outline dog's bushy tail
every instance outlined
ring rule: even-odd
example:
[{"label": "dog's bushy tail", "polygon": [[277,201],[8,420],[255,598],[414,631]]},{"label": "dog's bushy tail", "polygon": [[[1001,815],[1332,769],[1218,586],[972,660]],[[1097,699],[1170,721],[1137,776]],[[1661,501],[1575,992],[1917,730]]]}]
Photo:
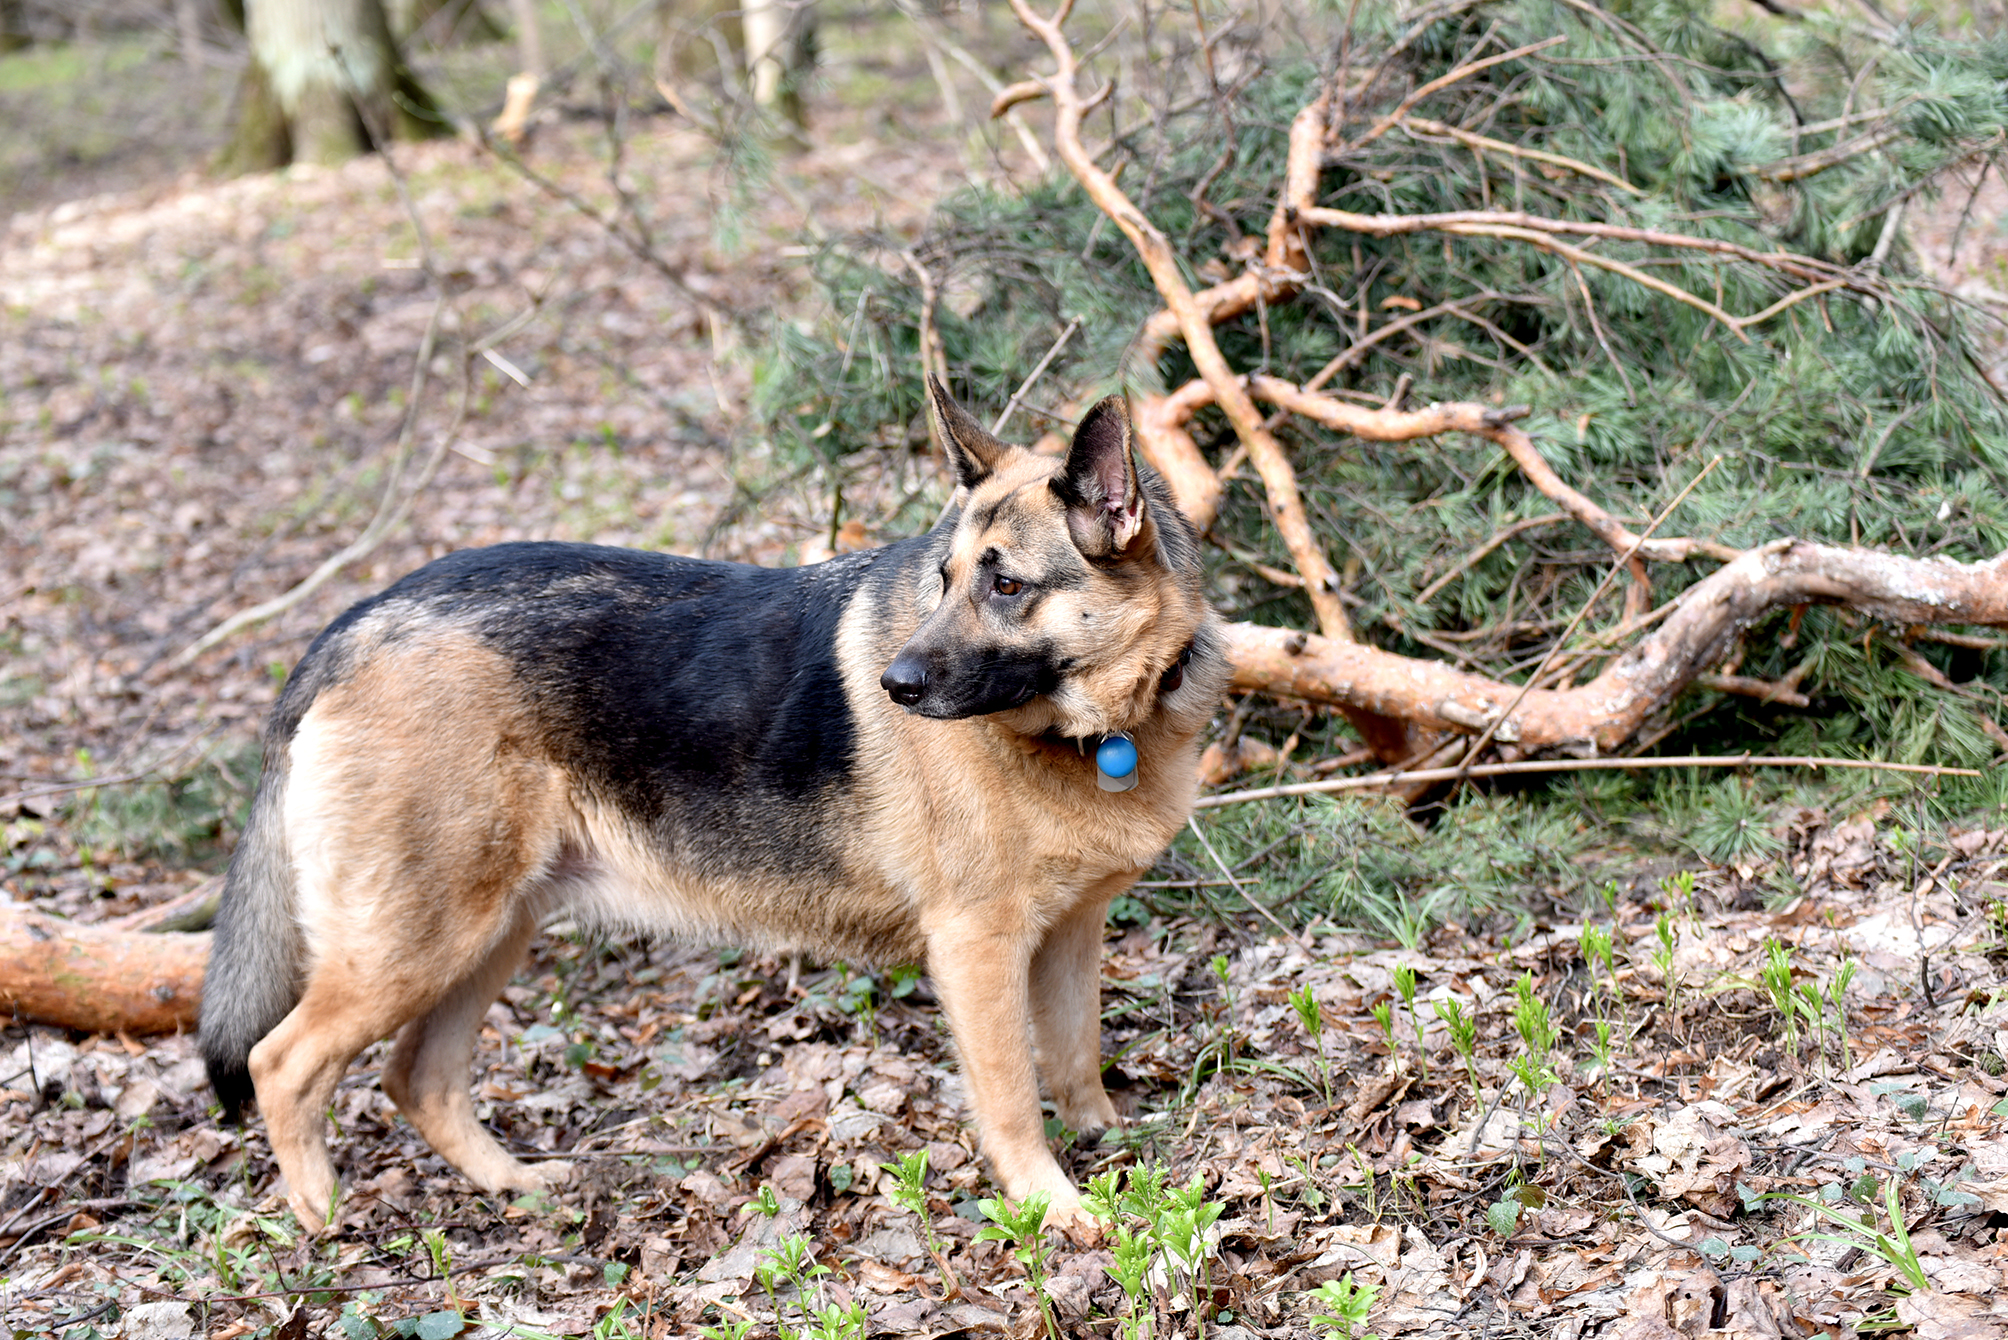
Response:
[{"label": "dog's bushy tail", "polygon": [[282,820],[287,777],[284,749],[271,749],[267,755],[246,828],[228,867],[204,981],[198,1043],[226,1121],[235,1122],[255,1095],[247,1062],[251,1048],[287,1015],[300,998],[304,943],[297,919],[297,882]]}]

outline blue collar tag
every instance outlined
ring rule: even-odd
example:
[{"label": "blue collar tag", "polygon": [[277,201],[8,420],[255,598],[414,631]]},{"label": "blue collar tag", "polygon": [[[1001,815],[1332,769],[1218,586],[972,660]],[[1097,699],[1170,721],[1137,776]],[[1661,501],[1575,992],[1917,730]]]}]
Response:
[{"label": "blue collar tag", "polygon": [[1095,751],[1098,787],[1104,792],[1121,792],[1134,789],[1139,783],[1139,755],[1133,739],[1123,734],[1114,734],[1104,738]]}]

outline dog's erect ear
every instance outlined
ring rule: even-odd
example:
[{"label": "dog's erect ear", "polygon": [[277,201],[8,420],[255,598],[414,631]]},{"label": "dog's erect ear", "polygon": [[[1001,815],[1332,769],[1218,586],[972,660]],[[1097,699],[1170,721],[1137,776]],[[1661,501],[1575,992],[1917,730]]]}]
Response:
[{"label": "dog's erect ear", "polygon": [[993,436],[951,398],[945,386],[932,373],[926,377],[931,423],[961,487],[974,488],[988,478],[1009,448]]},{"label": "dog's erect ear", "polygon": [[1145,527],[1145,502],[1134,459],[1132,430],[1125,400],[1119,395],[1102,399],[1080,420],[1062,472],[1051,485],[1067,509],[1070,533],[1080,551],[1090,557],[1112,557],[1127,551]]}]

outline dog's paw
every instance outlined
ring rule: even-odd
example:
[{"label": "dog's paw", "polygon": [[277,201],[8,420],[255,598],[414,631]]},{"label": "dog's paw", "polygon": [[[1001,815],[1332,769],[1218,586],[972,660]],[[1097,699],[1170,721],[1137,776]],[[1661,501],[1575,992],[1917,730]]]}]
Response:
[{"label": "dog's paw", "polygon": [[1068,1205],[1056,1204],[1050,1207],[1043,1226],[1046,1232],[1059,1234],[1076,1247],[1086,1249],[1097,1247],[1104,1241],[1104,1225],[1087,1211],[1075,1196]]},{"label": "dog's paw", "polygon": [[518,1164],[519,1171],[509,1180],[513,1189],[526,1193],[559,1191],[573,1184],[579,1174],[577,1165],[568,1161],[550,1161],[533,1164]]},{"label": "dog's paw", "polygon": [[1077,1143],[1084,1147],[1093,1147],[1104,1142],[1121,1131],[1127,1123],[1119,1116],[1109,1120],[1096,1122],[1073,1128]]}]

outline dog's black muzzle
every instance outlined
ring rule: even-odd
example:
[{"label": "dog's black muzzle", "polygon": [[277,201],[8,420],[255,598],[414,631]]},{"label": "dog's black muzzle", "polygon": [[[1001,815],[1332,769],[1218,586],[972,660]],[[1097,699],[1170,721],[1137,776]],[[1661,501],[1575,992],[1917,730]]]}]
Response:
[{"label": "dog's black muzzle", "polygon": [[959,719],[1008,710],[1058,687],[1059,673],[1043,654],[1031,653],[1001,653],[994,649],[980,655],[955,653],[908,644],[884,671],[879,682],[894,702],[921,715],[938,719]]}]

